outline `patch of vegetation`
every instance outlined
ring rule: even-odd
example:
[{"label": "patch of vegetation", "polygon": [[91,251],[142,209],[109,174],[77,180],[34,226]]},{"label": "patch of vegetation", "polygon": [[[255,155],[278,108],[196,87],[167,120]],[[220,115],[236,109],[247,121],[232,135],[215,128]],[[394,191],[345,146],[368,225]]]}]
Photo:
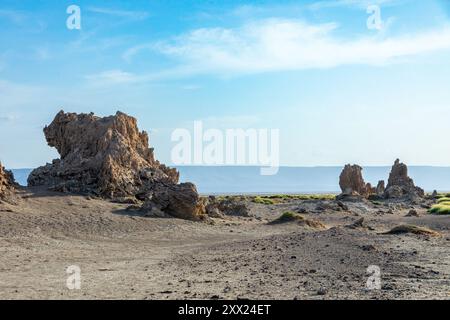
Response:
[{"label": "patch of vegetation", "polygon": [[291,194],[279,194],[275,195],[261,196],[259,198],[265,199],[280,200],[335,200],[336,196],[337,195],[331,194],[297,194],[299,195]]},{"label": "patch of vegetation", "polygon": [[281,223],[284,222],[290,222],[295,221],[302,220],[306,219],[301,215],[294,212],[288,211],[286,212],[285,212],[278,218],[274,221],[277,221]]},{"label": "patch of vegetation", "polygon": [[258,204],[271,205],[276,204],[274,203],[276,202],[271,199],[258,196],[253,199],[253,202]]},{"label": "patch of vegetation", "polygon": [[336,199],[336,195],[332,194],[311,194],[309,195],[299,195],[295,196],[295,199],[300,200],[334,200]]},{"label": "patch of vegetation", "polygon": [[438,214],[445,215],[450,214],[450,202],[443,202],[432,206],[432,207],[429,211],[429,213],[434,214]]},{"label": "patch of vegetation", "polygon": [[299,214],[291,211],[288,211],[283,213],[280,217],[269,223],[270,224],[280,224],[285,223],[296,222],[301,225],[316,229],[326,229],[325,225],[319,221],[315,220],[310,220]]},{"label": "patch of vegetation", "polygon": [[438,203],[449,202],[450,202],[450,197],[441,197],[443,198],[439,198],[437,201]]},{"label": "patch of vegetation", "polygon": [[[219,196],[215,196],[215,198],[218,202],[227,201],[241,201],[248,200],[248,196],[242,195],[217,195]],[[204,196],[203,198],[208,199],[208,196]]]},{"label": "patch of vegetation", "polygon": [[445,215],[450,214],[450,194],[439,194],[437,198],[437,204],[433,205],[429,210],[428,212],[432,214],[434,214]]},{"label": "patch of vegetation", "polygon": [[432,230],[428,228],[411,225],[401,225],[393,228],[389,231],[384,234],[387,234],[394,235],[412,233],[412,234],[429,236],[434,237],[439,237],[440,233],[436,231]]},{"label": "patch of vegetation", "polygon": [[438,195],[434,197],[437,199],[448,198],[450,198],[450,193],[441,193],[437,194]]}]

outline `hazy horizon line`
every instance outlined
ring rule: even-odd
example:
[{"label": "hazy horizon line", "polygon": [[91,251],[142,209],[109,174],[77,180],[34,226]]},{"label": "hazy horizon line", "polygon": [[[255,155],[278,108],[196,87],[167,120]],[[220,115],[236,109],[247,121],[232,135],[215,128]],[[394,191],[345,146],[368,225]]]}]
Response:
[{"label": "hazy horizon line", "polygon": [[[381,168],[392,167],[392,165],[364,165],[356,163],[347,163],[343,165],[323,165],[307,166],[301,165],[297,166],[291,165],[283,165],[277,166],[280,168],[341,168],[348,164],[358,165],[364,168]],[[180,165],[166,164],[167,166],[172,167],[182,167],[205,168],[260,168],[266,166],[258,165]],[[408,168],[415,167],[415,168],[419,167],[428,168],[450,168],[450,164],[446,166],[442,165],[425,165],[421,164],[417,165],[416,164],[410,165],[407,164]],[[39,167],[30,167],[12,168],[6,167],[7,170],[31,170]]]}]

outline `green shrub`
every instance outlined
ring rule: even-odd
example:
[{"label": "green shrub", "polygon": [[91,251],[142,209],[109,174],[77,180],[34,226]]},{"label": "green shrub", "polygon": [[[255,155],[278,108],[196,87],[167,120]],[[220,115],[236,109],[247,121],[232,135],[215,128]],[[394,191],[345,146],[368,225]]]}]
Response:
[{"label": "green shrub", "polygon": [[297,213],[290,211],[286,211],[278,218],[271,222],[273,223],[271,224],[287,223],[285,222],[301,221],[306,219],[301,215]]},{"label": "green shrub", "polygon": [[442,235],[438,232],[425,227],[416,226],[412,225],[400,225],[393,228],[389,231],[383,234],[394,234],[394,235],[411,233],[414,234],[427,236],[438,237]]},{"label": "green shrub", "polygon": [[321,222],[317,220],[308,219],[301,215],[291,211],[288,211],[283,213],[280,217],[269,223],[269,224],[273,225],[286,223],[290,223],[295,222],[302,226],[315,229],[326,229],[326,226]]},{"label": "green shrub", "polygon": [[304,218],[300,215],[296,213],[289,211],[285,212],[284,212],[279,219],[282,220],[291,220],[298,219],[302,219]]},{"label": "green shrub", "polygon": [[450,202],[450,197],[441,197],[443,198],[439,198],[437,202],[439,203],[446,202]]},{"label": "green shrub", "polygon": [[335,200],[336,196],[337,195],[329,194],[313,194],[311,195],[306,195],[306,200]]},{"label": "green shrub", "polygon": [[262,198],[277,199],[286,199],[290,197],[289,195],[269,195],[271,196],[266,196]]},{"label": "green shrub", "polygon": [[253,202],[258,204],[271,205],[275,204],[276,203],[272,200],[267,198],[259,197],[260,196],[253,198]]},{"label": "green shrub", "polygon": [[435,214],[450,214],[450,203],[448,203],[444,202],[444,203],[437,204],[432,207],[429,211],[430,213]]},{"label": "green shrub", "polygon": [[266,199],[274,199],[287,200],[291,199],[296,200],[334,200],[337,196],[333,194],[275,194],[277,195],[259,196],[259,198]]}]

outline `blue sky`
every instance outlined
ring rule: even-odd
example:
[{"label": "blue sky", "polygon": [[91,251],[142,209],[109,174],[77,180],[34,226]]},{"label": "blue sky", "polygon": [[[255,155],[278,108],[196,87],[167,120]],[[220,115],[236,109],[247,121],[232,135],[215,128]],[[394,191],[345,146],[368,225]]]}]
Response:
[{"label": "blue sky", "polygon": [[[9,168],[36,167],[58,156],[56,152],[47,146],[42,131],[60,109],[73,112],[94,112],[100,115],[108,115],[120,110],[138,118],[140,128],[149,132],[151,145],[155,147],[157,158],[170,164],[171,132],[176,128],[192,128],[194,120],[202,120],[207,128],[280,128],[280,163],[292,166],[339,165],[351,162],[366,165],[390,165],[397,156],[411,165],[450,165],[450,150],[448,145],[450,110],[450,1],[442,0],[413,1],[409,0],[261,1],[173,1],[122,1],[0,0],[0,160]],[[81,30],[66,29],[67,8],[70,4],[81,7]],[[367,6],[379,5],[383,24],[380,30],[367,29]]]}]

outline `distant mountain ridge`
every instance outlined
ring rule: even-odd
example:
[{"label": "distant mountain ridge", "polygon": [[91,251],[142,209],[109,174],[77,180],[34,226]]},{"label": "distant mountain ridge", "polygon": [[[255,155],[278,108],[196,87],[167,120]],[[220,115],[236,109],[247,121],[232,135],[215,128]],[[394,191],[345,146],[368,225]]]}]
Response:
[{"label": "distant mountain ridge", "polygon": [[[340,193],[339,183],[339,177],[342,167],[281,167],[277,175],[271,176],[260,176],[260,167],[226,166],[182,166],[176,168],[180,171],[181,181],[189,181],[195,183],[200,193],[205,194],[241,194],[264,193]],[[450,167],[414,166],[409,166],[409,174],[417,185],[429,192],[434,190],[443,191],[450,191]],[[391,167],[386,165],[378,167],[364,167],[363,173],[365,181],[376,185],[379,180],[387,180]],[[16,179],[21,185],[26,185],[27,178],[32,169],[12,169]]]}]

